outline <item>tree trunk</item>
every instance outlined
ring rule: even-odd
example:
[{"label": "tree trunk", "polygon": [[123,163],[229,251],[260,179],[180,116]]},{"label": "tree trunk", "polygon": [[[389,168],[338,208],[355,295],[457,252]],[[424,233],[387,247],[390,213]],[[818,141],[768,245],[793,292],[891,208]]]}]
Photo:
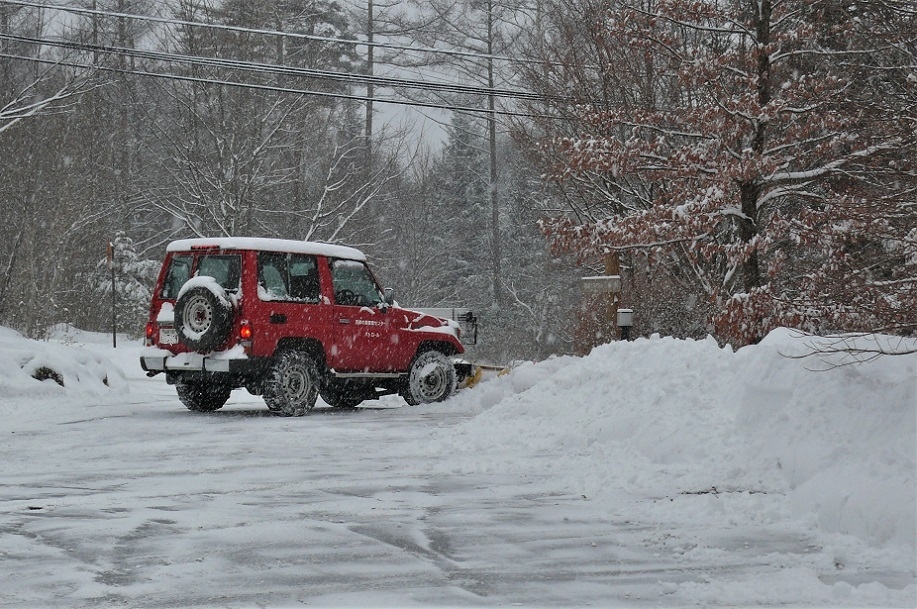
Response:
[{"label": "tree trunk", "polygon": [[[758,235],[757,214],[757,204],[761,188],[756,182],[747,182],[742,184],[740,188],[742,216],[738,223],[739,236],[743,244],[748,244]],[[761,285],[758,255],[756,247],[742,263],[742,269],[745,293],[749,293]]]},{"label": "tree trunk", "polygon": [[13,272],[16,262],[18,252],[23,240],[24,230],[20,230],[18,233],[12,248],[9,260],[0,283],[0,315],[1,317],[4,309],[4,302],[8,289],[12,282]]},{"label": "tree trunk", "polygon": [[[757,53],[756,72],[757,79],[756,84],[759,108],[764,108],[770,101],[770,59],[768,46],[770,41],[771,0],[760,0],[757,17],[756,30]],[[762,189],[759,181],[755,179],[743,182],[740,186],[741,208],[743,216],[739,221],[739,235],[743,244],[750,244],[758,236],[758,202]],[[755,247],[742,264],[744,289],[747,294],[762,285],[757,247]],[[756,125],[751,148],[758,157],[764,156],[767,137],[766,124],[760,121]]]}]

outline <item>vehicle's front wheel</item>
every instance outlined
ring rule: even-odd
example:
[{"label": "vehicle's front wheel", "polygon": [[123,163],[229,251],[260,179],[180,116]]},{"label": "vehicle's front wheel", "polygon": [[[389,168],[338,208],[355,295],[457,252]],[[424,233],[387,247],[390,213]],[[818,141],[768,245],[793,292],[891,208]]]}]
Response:
[{"label": "vehicle's front wheel", "polygon": [[231,392],[231,388],[227,386],[213,383],[199,382],[195,383],[180,383],[175,386],[180,400],[189,410],[197,412],[211,412],[220,409],[227,401]]},{"label": "vehicle's front wheel", "polygon": [[263,386],[263,397],[270,411],[283,416],[302,416],[314,408],[318,395],[317,384],[319,380],[316,366],[311,356],[299,351],[285,351],[277,355]]},{"label": "vehicle's front wheel", "polygon": [[401,393],[406,402],[410,405],[438,402],[445,400],[455,392],[457,383],[455,368],[447,356],[438,351],[432,350],[421,353],[417,356],[411,366],[406,384]]}]

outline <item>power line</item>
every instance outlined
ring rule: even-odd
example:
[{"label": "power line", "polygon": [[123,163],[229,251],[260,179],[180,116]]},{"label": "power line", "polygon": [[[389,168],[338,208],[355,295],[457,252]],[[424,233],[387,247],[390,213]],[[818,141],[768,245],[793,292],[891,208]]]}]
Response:
[{"label": "power line", "polygon": [[229,31],[277,36],[355,46],[363,46],[415,52],[447,55],[478,59],[489,59],[514,63],[540,64],[538,60],[514,58],[506,56],[465,51],[412,46],[381,42],[373,42],[280,31],[219,24],[213,24],[177,19],[77,7],[66,5],[53,5],[21,0],[0,0],[0,3],[81,14],[132,19],[164,24],[197,27]]},{"label": "power line", "polygon": [[141,70],[98,65],[90,65],[61,60],[54,60],[4,53],[0,53],[0,58],[12,59],[57,66],[63,66],[91,71],[95,70],[206,84],[237,87],[249,89],[359,101],[369,101],[386,104],[439,109],[478,114],[492,114],[515,117],[554,119],[559,117],[496,109],[492,111],[486,108],[480,108],[447,104],[389,99],[323,91],[319,91],[250,83],[220,80]]},{"label": "power line", "polygon": [[112,46],[95,45],[55,39],[20,36],[0,33],[0,39],[31,44],[51,46],[77,51],[126,56],[157,61],[186,63],[190,64],[271,73],[279,75],[298,76],[360,84],[373,84],[395,88],[411,88],[429,91],[487,96],[536,101],[544,98],[534,92],[489,88],[449,83],[420,81],[407,79],[360,74],[228,59],[216,58]]}]

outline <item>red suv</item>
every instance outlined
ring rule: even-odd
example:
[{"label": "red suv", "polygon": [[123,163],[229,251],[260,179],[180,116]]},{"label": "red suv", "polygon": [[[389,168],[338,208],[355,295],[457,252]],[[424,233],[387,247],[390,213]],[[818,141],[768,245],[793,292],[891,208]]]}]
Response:
[{"label": "red suv", "polygon": [[471,367],[449,359],[464,352],[458,323],[395,306],[392,290],[382,290],[360,251],[349,247],[287,240],[243,238],[177,240],[169,245],[153,296],[141,365],[150,377],[163,372],[185,406],[194,411],[213,411],[222,407],[235,387],[262,396],[270,410],[286,416],[300,416],[312,410],[319,394],[332,407],[351,408],[366,400],[397,392],[411,405],[445,400]]}]

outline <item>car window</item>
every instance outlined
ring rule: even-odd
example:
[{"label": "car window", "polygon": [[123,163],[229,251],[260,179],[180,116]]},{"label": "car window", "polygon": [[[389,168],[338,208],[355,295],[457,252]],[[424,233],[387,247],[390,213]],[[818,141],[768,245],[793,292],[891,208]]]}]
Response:
[{"label": "car window", "polygon": [[214,278],[219,285],[228,291],[238,290],[239,286],[241,264],[239,255],[204,255],[199,258],[196,272],[196,276],[209,276]]},{"label": "car window", "polygon": [[319,302],[320,286],[317,261],[314,257],[298,254],[291,254],[289,262],[289,287],[291,299],[296,301]]},{"label": "car window", "polygon": [[320,299],[320,287],[317,262],[314,256],[298,254],[261,253],[258,258],[259,274],[259,297],[263,300],[279,300],[295,302],[317,303]]},{"label": "car window", "polygon": [[376,306],[382,302],[382,295],[370,271],[364,263],[351,260],[332,260],[331,264],[332,276],[336,302],[340,305],[357,306]]},{"label": "car window", "polygon": [[192,261],[192,256],[188,255],[186,256],[174,256],[171,261],[163,285],[160,296],[161,298],[170,299],[176,298],[182,286],[187,282],[190,277]]}]

